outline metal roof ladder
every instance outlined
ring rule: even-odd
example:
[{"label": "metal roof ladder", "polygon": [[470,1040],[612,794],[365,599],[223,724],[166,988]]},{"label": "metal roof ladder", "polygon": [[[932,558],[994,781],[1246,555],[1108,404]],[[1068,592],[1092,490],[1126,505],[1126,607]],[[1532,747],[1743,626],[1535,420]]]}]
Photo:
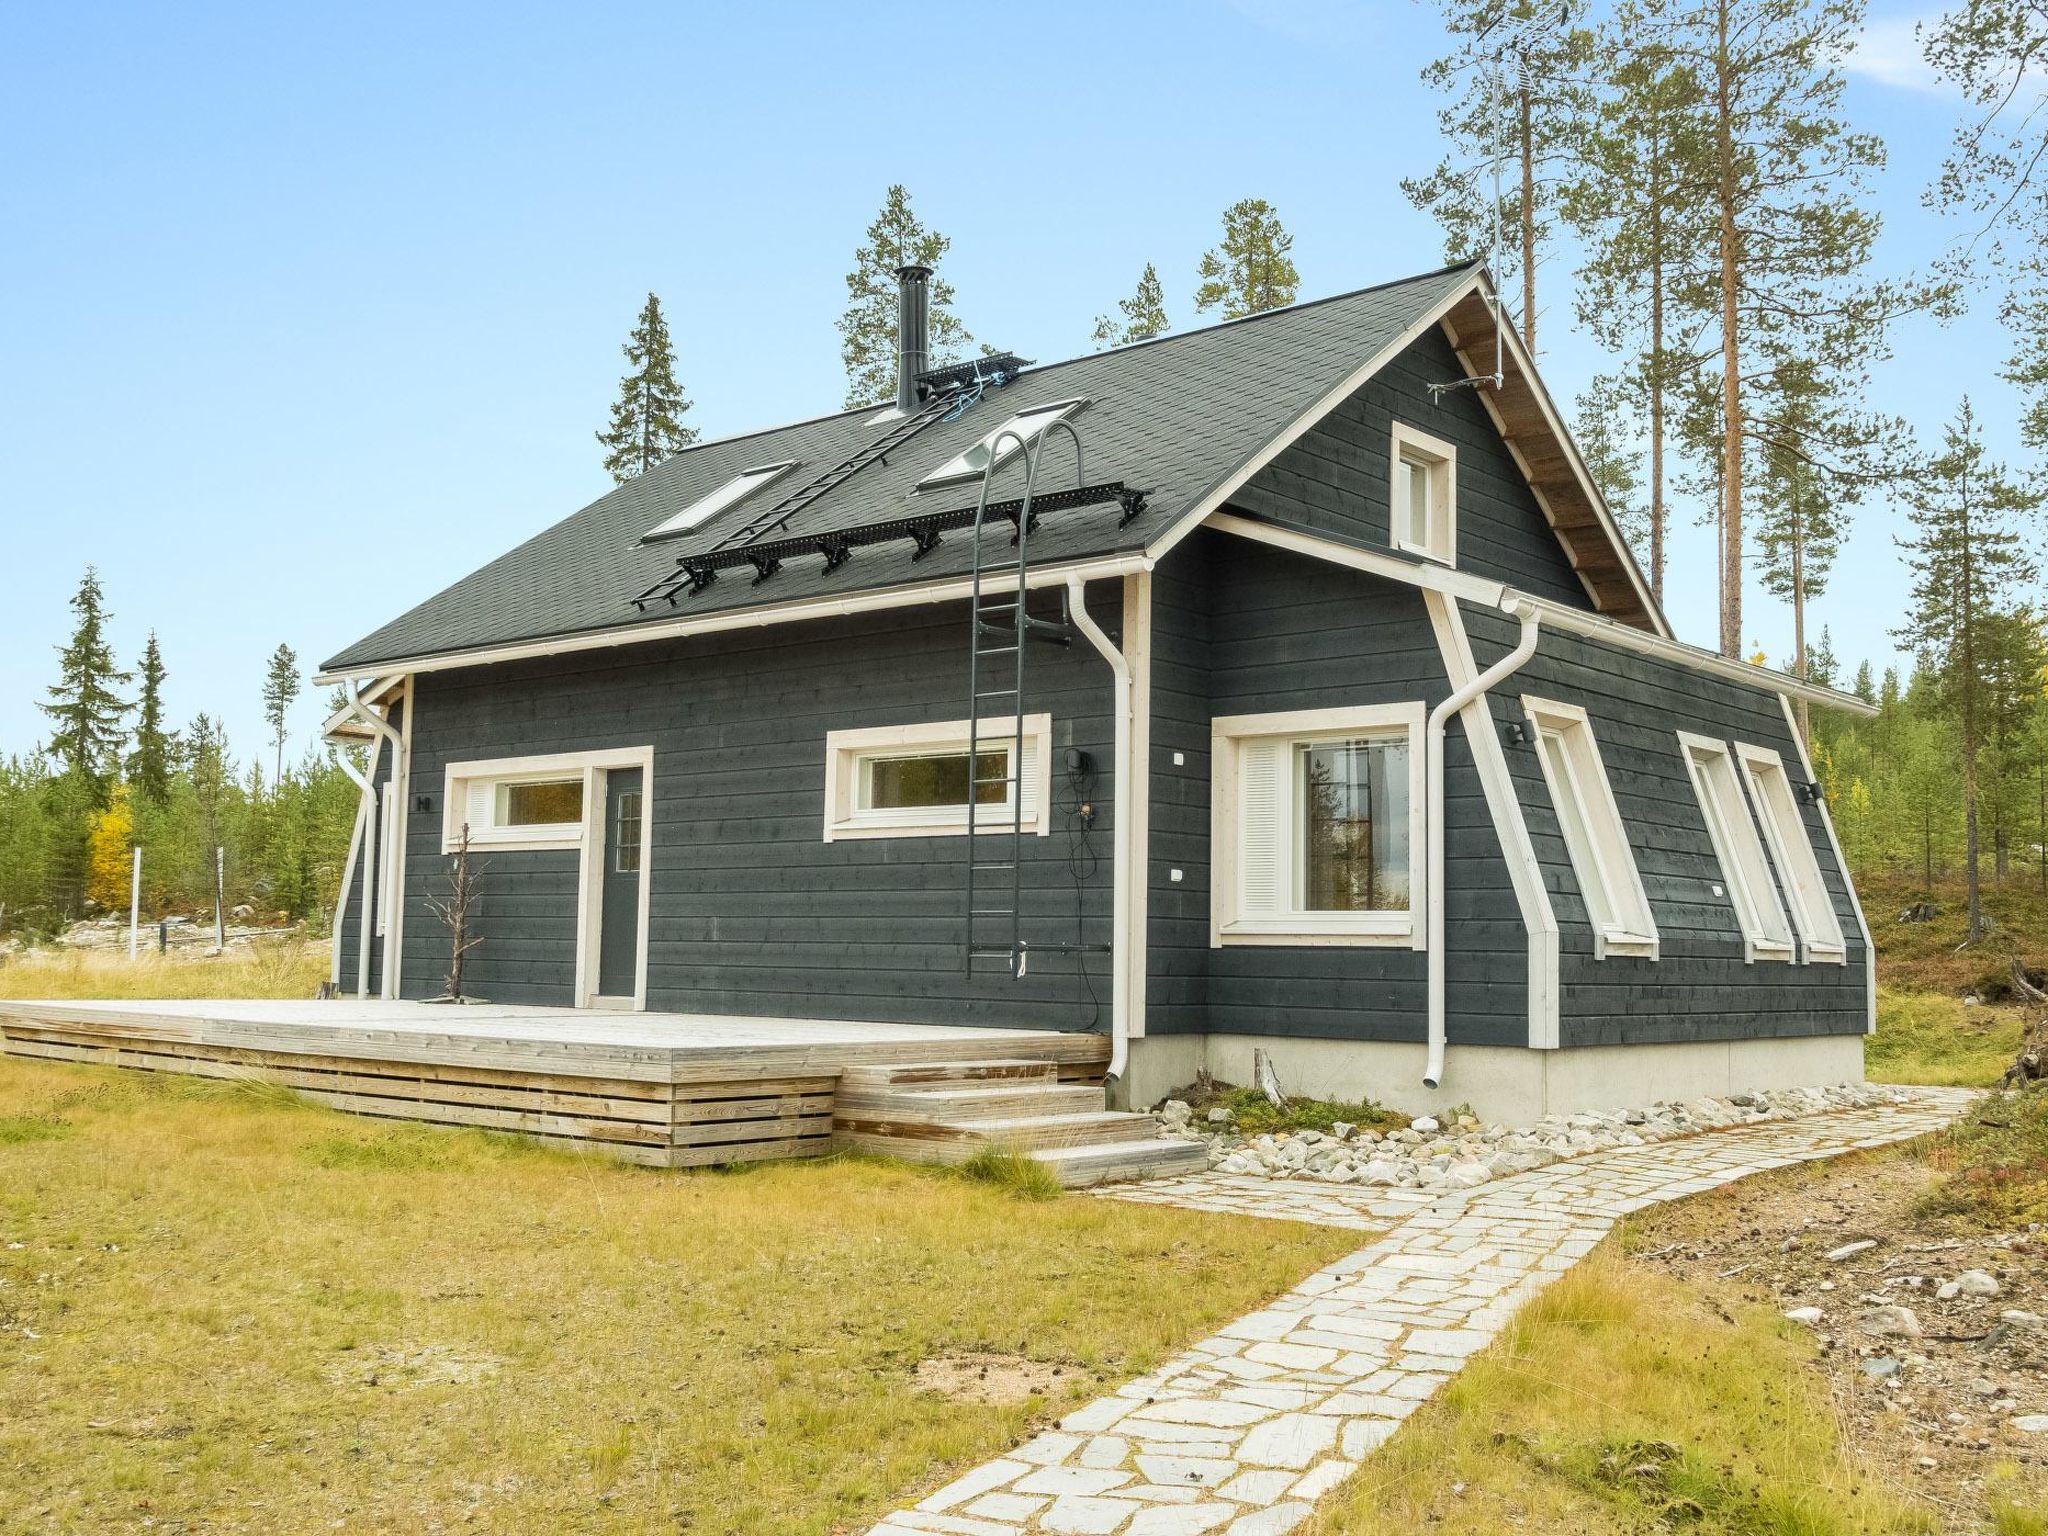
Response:
[{"label": "metal roof ladder", "polygon": [[[965,908],[965,968],[971,976],[979,964],[1000,960],[1013,979],[1025,977],[1031,952],[1105,952],[1109,946],[1074,943],[1031,943],[1024,938],[1022,917],[1026,808],[1027,650],[1032,640],[1068,646],[1073,636],[1063,587],[1060,619],[1035,618],[1029,611],[1029,541],[1035,525],[1033,502],[1044,445],[1056,429],[1072,438],[1076,456],[1076,486],[1085,486],[1082,442],[1071,423],[1056,421],[1032,443],[1006,428],[990,446],[973,525],[972,576],[969,598],[969,722]],[[987,559],[989,488],[1007,439],[1023,452],[1026,470],[1024,494],[1014,512],[1014,588],[1004,579],[1009,569]],[[983,743],[1005,739],[1003,749],[984,753]],[[1050,815],[1050,805],[1036,807],[1040,816]],[[1007,849],[996,840],[1007,829]],[[987,812],[1000,820],[985,826]]]}]

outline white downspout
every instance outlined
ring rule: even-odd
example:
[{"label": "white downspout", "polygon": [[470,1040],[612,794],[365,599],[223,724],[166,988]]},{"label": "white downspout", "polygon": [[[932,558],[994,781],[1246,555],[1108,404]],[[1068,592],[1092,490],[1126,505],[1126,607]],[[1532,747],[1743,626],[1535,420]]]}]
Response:
[{"label": "white downspout", "polygon": [[1425,746],[1427,774],[1427,1003],[1428,1043],[1423,1085],[1434,1091],[1443,1079],[1446,1044],[1446,857],[1444,740],[1448,719],[1524,665],[1536,651],[1540,617],[1534,606],[1510,595],[1504,586],[1497,602],[1502,612],[1521,621],[1518,644],[1496,663],[1439,703],[1427,718]]},{"label": "white downspout", "polygon": [[[353,678],[344,686],[349,710],[376,733],[377,740],[373,742],[367,776],[348,770],[361,789],[360,815],[364,819],[363,858],[363,891],[359,908],[359,940],[357,997],[367,997],[371,947],[374,941],[375,887],[381,861],[382,824],[377,812],[375,779],[382,743],[390,742],[393,754],[393,784],[397,783],[401,742],[395,729],[366,705]],[[390,969],[390,956],[386,957],[386,972]]]},{"label": "white downspout", "polygon": [[1067,580],[1073,623],[1110,665],[1114,681],[1112,905],[1112,992],[1111,1015],[1112,1053],[1106,1076],[1119,1085],[1126,1074],[1130,1034],[1129,995],[1133,791],[1132,738],[1132,681],[1128,660],[1086,610],[1084,580],[1076,574]]}]

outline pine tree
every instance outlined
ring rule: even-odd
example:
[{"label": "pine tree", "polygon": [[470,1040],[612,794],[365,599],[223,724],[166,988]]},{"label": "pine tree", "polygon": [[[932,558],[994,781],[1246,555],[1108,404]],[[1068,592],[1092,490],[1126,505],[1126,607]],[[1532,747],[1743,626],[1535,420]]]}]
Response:
[{"label": "pine tree", "polygon": [[1299,287],[1299,275],[1290,255],[1294,237],[1284,229],[1274,208],[1262,199],[1241,200],[1224,212],[1222,242],[1201,257],[1195,303],[1198,313],[1219,309],[1225,319],[1235,319],[1294,303]]},{"label": "pine tree", "polygon": [[1097,349],[1125,345],[1151,339],[1168,331],[1171,325],[1164,309],[1163,290],[1154,265],[1147,262],[1133,296],[1118,302],[1123,320],[1106,315],[1097,318],[1093,334]]},{"label": "pine tree", "polygon": [[602,464],[618,484],[626,483],[698,439],[696,430],[682,424],[682,417],[692,406],[676,379],[674,351],[658,297],[650,292],[623,351],[631,367],[621,381],[620,398],[612,408],[609,427],[595,436],[607,452]]},{"label": "pine tree", "polygon": [[1667,0],[1625,5],[1598,38],[1597,57],[1621,60],[1603,81],[1597,108],[1582,115],[1578,174],[1561,180],[1556,200],[1566,220],[1586,239],[1586,258],[1578,273],[1577,309],[1580,322],[1605,348],[1627,360],[1615,387],[1643,417],[1648,459],[1643,546],[1652,595],[1662,602],[1666,564],[1668,450],[1676,395],[1698,356],[1706,309],[1702,275],[1714,234],[1703,196],[1712,166],[1698,72],[1675,59],[1657,35]]},{"label": "pine tree", "polygon": [[1992,705],[1988,647],[2001,616],[2012,609],[2019,589],[2036,578],[2039,568],[2019,530],[2020,521],[2033,519],[2039,504],[2009,481],[2003,466],[1989,460],[1968,400],[1945,432],[1942,448],[1902,487],[1915,532],[1900,543],[1914,577],[1914,606],[1894,635],[1914,652],[1957,722],[1964,816],[1969,942],[1981,939],[1985,931],[1981,897],[1979,846],[1980,779]]},{"label": "pine tree", "polygon": [[176,733],[165,729],[162,690],[167,674],[155,631],[150,632],[139,668],[140,686],[132,751],[126,761],[126,774],[141,800],[152,809],[161,809],[168,797],[179,746]]},{"label": "pine tree", "polygon": [[2037,448],[2048,444],[2048,256],[2048,119],[2039,110],[2048,58],[2048,13],[2032,0],[1962,0],[1926,25],[1922,40],[1926,57],[1939,76],[1959,90],[1975,111],[1957,130],[1953,148],[1926,200],[1936,209],[1970,220],[1969,239],[1945,267],[1954,277],[1996,278],[2004,288],[2000,308],[2013,344],[2005,376],[2022,387],[2031,403],[2021,422],[2026,440]]},{"label": "pine tree", "polygon": [[1425,84],[1457,96],[1437,113],[1440,132],[1455,147],[1429,177],[1403,179],[1402,189],[1414,206],[1434,216],[1444,231],[1447,258],[1455,261],[1494,252],[1497,224],[1512,232],[1498,251],[1503,285],[1519,283],[1522,293],[1521,332],[1532,353],[1536,341],[1537,274],[1558,202],[1585,174],[1578,143],[1592,102],[1582,74],[1594,50],[1591,33],[1570,23],[1567,6],[1552,0],[1441,0],[1446,30],[1454,40],[1453,50],[1423,70]]},{"label": "pine tree", "polygon": [[189,778],[195,804],[203,854],[210,867],[213,849],[223,843],[226,805],[235,784],[235,772],[224,727],[204,712],[195,717],[185,735],[189,745]]},{"label": "pine tree", "polygon": [[1738,656],[1744,630],[1745,486],[1755,396],[1788,355],[1830,360],[1811,382],[1830,400],[1859,397],[1868,362],[1881,356],[1890,319],[1937,296],[1934,292],[1865,283],[1865,273],[1881,224],[1866,202],[1869,180],[1886,163],[1883,145],[1876,135],[1850,132],[1841,115],[1842,67],[1862,26],[1864,0],[1671,0],[1654,33],[1676,67],[1691,71],[1701,84],[1714,173],[1705,195],[1715,221],[1713,327],[1718,345],[1720,644],[1725,655]]},{"label": "pine tree", "polygon": [[[909,264],[936,269],[950,247],[950,239],[925,227],[912,210],[906,187],[896,183],[888,188],[884,204],[855,252],[854,269],[846,277],[849,304],[837,323],[847,381],[845,404],[849,409],[894,398],[898,360],[898,269]],[[950,284],[935,275],[930,283],[927,324],[932,367],[957,362],[972,338],[954,311],[955,293]]]},{"label": "pine tree", "polygon": [[1630,437],[1629,412],[1636,402],[1624,379],[1601,375],[1579,396],[1574,413],[1574,439],[1589,473],[1628,545],[1640,558],[1654,531],[1649,508],[1643,504],[1643,454]]},{"label": "pine tree", "polygon": [[281,782],[283,777],[282,754],[288,735],[288,712],[302,689],[296,654],[288,645],[280,644],[270,659],[263,689],[264,715],[270,729],[276,752],[275,780]]},{"label": "pine tree", "polygon": [[106,633],[109,616],[95,567],[88,567],[70,604],[78,619],[70,640],[60,651],[60,677],[41,708],[56,724],[46,746],[67,772],[88,786],[90,802],[96,809],[105,805],[123,736],[122,724],[131,705],[114,690],[130,680],[130,674],[117,668]]}]

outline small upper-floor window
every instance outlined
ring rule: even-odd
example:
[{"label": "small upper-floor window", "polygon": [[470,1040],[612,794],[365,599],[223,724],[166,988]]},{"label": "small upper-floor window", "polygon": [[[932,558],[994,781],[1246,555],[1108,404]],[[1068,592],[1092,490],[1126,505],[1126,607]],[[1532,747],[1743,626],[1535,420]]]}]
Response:
[{"label": "small upper-floor window", "polygon": [[1390,542],[1395,548],[1446,564],[1455,564],[1456,479],[1456,451],[1454,445],[1396,421],[1392,426]]},{"label": "small upper-floor window", "polygon": [[1808,960],[1842,961],[1846,955],[1843,932],[1800,810],[1797,796],[1778,753],[1769,749],[1739,742],[1734,745],[1746,777],[1757,819],[1763,831]]},{"label": "small upper-floor window", "polygon": [[1524,707],[1534,733],[1540,766],[1556,812],[1566,849],[1594,930],[1596,956],[1621,955],[1657,958],[1659,934],[1587,713],[1578,706],[1525,697]]},{"label": "small upper-floor window", "polygon": [[694,531],[722,512],[736,505],[782,476],[795,466],[795,460],[752,467],[742,471],[720,486],[669,517],[643,535],[642,543],[675,537]]},{"label": "small upper-floor window", "polygon": [[1413,944],[1420,932],[1412,914],[1420,899],[1419,861],[1422,851],[1421,704],[1402,704],[1217,718],[1213,723],[1212,941],[1217,944],[1360,943]]},{"label": "small upper-floor window", "polygon": [[1726,886],[1727,897],[1734,910],[1745,941],[1746,957],[1789,960],[1795,955],[1793,937],[1769,862],[1748,808],[1732,754],[1724,741],[1681,731],[1679,743]]},{"label": "small upper-floor window", "polygon": [[939,466],[919,481],[919,489],[979,478],[993,461],[999,467],[1023,447],[1028,447],[1054,423],[1070,416],[1086,403],[1085,399],[1075,398],[1021,411]]}]

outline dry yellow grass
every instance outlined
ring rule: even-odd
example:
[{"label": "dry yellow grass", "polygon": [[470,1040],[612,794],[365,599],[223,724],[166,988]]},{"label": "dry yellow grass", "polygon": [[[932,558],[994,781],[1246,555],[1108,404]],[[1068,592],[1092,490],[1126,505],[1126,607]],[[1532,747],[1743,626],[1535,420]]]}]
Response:
[{"label": "dry yellow grass", "polygon": [[1888,1493],[1881,1470],[1862,1464],[1842,1443],[1825,1383],[1800,1365],[1815,1347],[1811,1338],[1764,1309],[1735,1302],[1730,1312],[1662,1273],[1631,1265],[1611,1241],[1552,1287],[1376,1455],[1312,1528],[1316,1536],[1427,1529],[1438,1536],[1495,1536],[1505,1529],[1607,1536],[1676,1529],[1726,1536],[1901,1536],[1940,1529],[1928,1512]]},{"label": "dry yellow grass", "polygon": [[196,950],[144,954],[131,961],[124,951],[45,949],[0,958],[0,999],[48,998],[311,998],[329,974],[330,952],[325,944],[291,940],[260,942],[219,956]]},{"label": "dry yellow grass", "polygon": [[[766,1165],[744,1174],[646,1172],[469,1132],[385,1126],[301,1106],[276,1090],[0,1059],[0,1519],[38,1530],[419,1530],[812,1533],[859,1530],[897,1500],[1006,1448],[1066,1406],[1130,1377],[1357,1244],[1358,1235],[1086,1199],[1027,1202],[973,1181],[877,1162]],[[1030,1404],[952,1402],[915,1389],[918,1362],[973,1351],[1065,1363],[1058,1390]]]}]

